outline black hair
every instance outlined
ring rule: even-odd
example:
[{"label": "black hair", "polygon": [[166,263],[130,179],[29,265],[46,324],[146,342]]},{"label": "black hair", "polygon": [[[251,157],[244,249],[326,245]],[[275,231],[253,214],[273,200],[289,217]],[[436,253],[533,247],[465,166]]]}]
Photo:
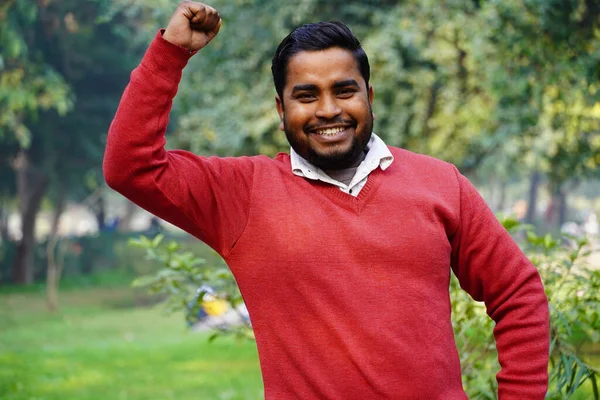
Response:
[{"label": "black hair", "polygon": [[339,47],[350,51],[356,59],[360,72],[368,88],[370,76],[370,68],[368,58],[359,41],[347,26],[340,22],[334,21],[329,22],[321,22],[304,25],[295,29],[287,36],[283,40],[279,45],[272,60],[272,71],[275,88],[279,96],[283,101],[283,89],[286,83],[287,66],[291,57],[302,51],[314,51],[323,50],[334,47]]}]

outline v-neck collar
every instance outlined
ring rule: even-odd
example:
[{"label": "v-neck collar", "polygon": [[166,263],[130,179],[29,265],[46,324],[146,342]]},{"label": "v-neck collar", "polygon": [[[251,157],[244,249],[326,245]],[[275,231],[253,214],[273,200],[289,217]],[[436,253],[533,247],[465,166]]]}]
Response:
[{"label": "v-neck collar", "polygon": [[383,179],[385,172],[378,168],[370,173],[365,184],[357,196],[346,193],[341,190],[336,186],[320,181],[310,181],[315,186],[325,195],[336,204],[349,210],[360,214],[373,196],[377,191]]}]

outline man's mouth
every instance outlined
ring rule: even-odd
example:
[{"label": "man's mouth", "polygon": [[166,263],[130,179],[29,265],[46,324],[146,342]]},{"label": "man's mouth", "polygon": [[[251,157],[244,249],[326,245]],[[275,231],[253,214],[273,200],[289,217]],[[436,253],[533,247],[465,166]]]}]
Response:
[{"label": "man's mouth", "polygon": [[345,127],[332,127],[334,128],[318,129],[314,131],[319,135],[326,136],[332,136],[337,134],[345,130],[347,128]]}]

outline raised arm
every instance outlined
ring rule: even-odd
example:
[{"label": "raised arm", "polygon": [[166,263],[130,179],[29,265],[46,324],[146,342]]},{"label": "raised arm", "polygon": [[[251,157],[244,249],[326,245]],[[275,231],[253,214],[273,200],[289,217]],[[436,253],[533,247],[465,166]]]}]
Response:
[{"label": "raised arm", "polygon": [[456,233],[452,239],[452,267],[462,286],[476,301],[484,301],[488,314],[495,322],[494,334],[501,370],[497,375],[499,400],[523,400],[544,399],[548,383],[549,327],[548,304],[539,274],[466,178],[457,173],[460,189],[460,224]]},{"label": "raised arm", "polygon": [[152,213],[176,225],[204,241],[223,255],[229,252],[243,230],[248,214],[248,208],[253,176],[253,162],[248,158],[234,158],[200,157],[182,150],[166,151],[164,137],[172,104],[183,70],[191,56],[208,44],[217,34],[221,25],[219,14],[211,7],[196,2],[183,2],[177,8],[164,32],[159,32],[151,44],[138,67],[132,72],[130,81],[124,93],[109,131],[103,167],[106,181],[109,186]]}]

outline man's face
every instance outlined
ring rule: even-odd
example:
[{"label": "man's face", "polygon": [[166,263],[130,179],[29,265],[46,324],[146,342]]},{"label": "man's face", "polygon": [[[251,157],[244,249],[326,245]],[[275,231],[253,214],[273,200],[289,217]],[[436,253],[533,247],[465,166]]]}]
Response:
[{"label": "man's face", "polygon": [[350,51],[336,47],[324,50],[299,52],[290,59],[287,67],[286,84],[283,90],[282,98],[276,97],[277,109],[281,120],[280,129],[284,131],[291,146],[302,157],[324,170],[347,168],[359,159],[371,136],[374,117],[372,112],[373,90],[370,85],[368,89],[354,57]]}]

